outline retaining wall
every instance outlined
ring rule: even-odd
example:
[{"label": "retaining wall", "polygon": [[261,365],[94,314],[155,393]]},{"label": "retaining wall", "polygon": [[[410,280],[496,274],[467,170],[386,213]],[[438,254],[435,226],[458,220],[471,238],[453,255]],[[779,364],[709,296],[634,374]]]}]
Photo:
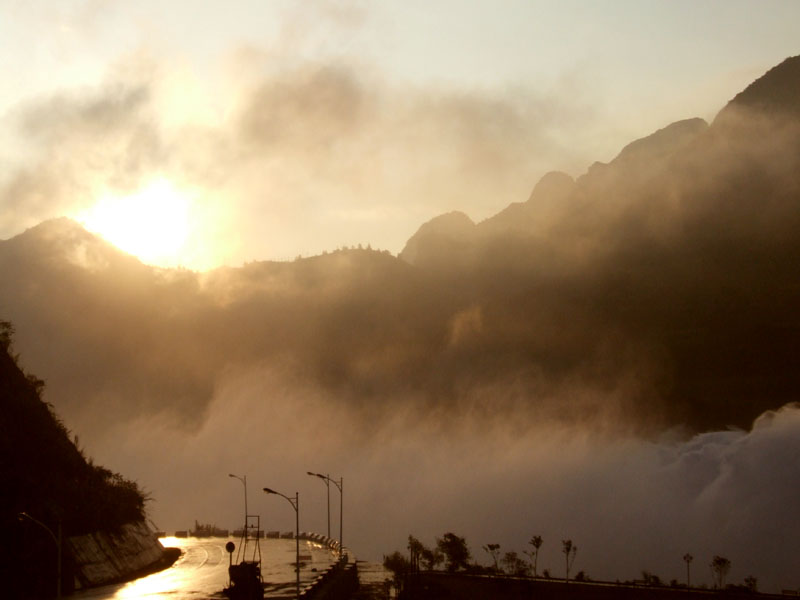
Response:
[{"label": "retaining wall", "polygon": [[155,535],[144,522],[124,524],[117,532],[98,532],[68,538],[65,545],[73,561],[76,587],[89,587],[119,581],[127,580],[160,564],[165,557],[165,550]]}]

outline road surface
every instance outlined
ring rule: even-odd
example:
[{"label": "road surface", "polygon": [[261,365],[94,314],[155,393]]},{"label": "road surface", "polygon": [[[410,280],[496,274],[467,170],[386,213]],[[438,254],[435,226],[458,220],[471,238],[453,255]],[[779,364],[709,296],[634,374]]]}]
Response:
[{"label": "road surface", "polygon": [[[124,600],[135,599],[158,600],[199,600],[223,598],[222,591],[228,584],[229,556],[225,549],[226,542],[232,541],[238,545],[239,540],[232,538],[161,538],[164,547],[179,547],[183,553],[171,568],[125,584],[110,585],[79,592],[72,596],[75,600]],[[278,539],[264,539],[260,541],[263,580],[266,584],[265,598],[293,598],[295,593],[295,574],[293,568],[296,553],[294,540]],[[300,554],[312,557],[301,570],[301,585],[310,583],[336,559],[328,548],[314,542],[300,540]],[[248,561],[251,557],[253,541],[248,543]]]}]

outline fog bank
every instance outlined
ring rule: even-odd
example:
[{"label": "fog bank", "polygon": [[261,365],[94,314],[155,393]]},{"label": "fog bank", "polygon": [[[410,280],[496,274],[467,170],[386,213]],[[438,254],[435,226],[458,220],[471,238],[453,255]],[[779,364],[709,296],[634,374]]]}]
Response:
[{"label": "fog bank", "polygon": [[[795,541],[800,531],[794,509],[800,500],[800,407],[794,404],[760,416],[749,431],[734,430],[711,432],[687,438],[675,432],[655,441],[609,434],[583,425],[566,426],[544,420],[524,426],[502,418],[487,426],[485,419],[459,415],[446,425],[447,413],[426,418],[400,411],[366,420],[338,407],[321,393],[266,369],[231,373],[217,389],[205,425],[194,434],[146,419],[117,427],[92,441],[93,453],[103,463],[140,479],[155,498],[149,509],[158,526],[168,530],[190,528],[195,519],[234,528],[242,521],[242,485],[226,476],[231,473],[248,476],[250,512],[261,514],[264,529],[293,529],[291,508],[259,492],[266,485],[290,495],[299,490],[301,501],[301,530],[326,531],[324,486],[305,472],[311,470],[344,478],[344,541],[359,558],[379,560],[382,554],[404,548],[409,533],[429,544],[448,530],[466,537],[476,560],[489,564],[480,546],[499,542],[504,550],[524,551],[532,534],[544,537],[538,568],[563,577],[560,540],[570,538],[579,548],[573,573],[582,570],[595,579],[637,579],[645,569],[665,579],[685,579],[684,553],[694,554],[692,581],[712,583],[707,565],[715,553],[728,557],[733,565],[727,581],[740,584],[747,575],[757,576],[761,591],[797,587]],[[332,488],[332,534],[338,536],[338,492]]]}]

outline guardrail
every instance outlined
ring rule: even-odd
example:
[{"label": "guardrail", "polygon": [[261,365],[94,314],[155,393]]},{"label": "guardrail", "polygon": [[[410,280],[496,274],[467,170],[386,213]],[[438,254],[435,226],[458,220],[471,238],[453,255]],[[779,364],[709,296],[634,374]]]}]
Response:
[{"label": "guardrail", "polygon": [[357,566],[355,562],[350,563],[347,555],[343,555],[339,560],[318,577],[301,593],[300,597],[306,600],[347,600],[355,593],[359,585]]}]

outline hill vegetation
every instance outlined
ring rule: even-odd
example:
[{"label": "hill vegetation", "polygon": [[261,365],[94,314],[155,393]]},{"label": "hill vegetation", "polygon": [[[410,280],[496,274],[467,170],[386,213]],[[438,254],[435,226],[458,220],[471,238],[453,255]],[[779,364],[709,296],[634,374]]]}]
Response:
[{"label": "hill vegetation", "polygon": [[[0,320],[0,478],[3,482],[3,492],[0,496],[0,535],[4,541],[0,559],[4,592],[10,585],[13,598],[18,591],[20,596],[43,597],[53,592],[55,561],[48,558],[55,553],[53,540],[44,527],[55,533],[60,528],[63,537],[103,530],[112,530],[126,523],[143,520],[146,497],[135,483],[87,459],[77,445],[77,436],[71,440],[70,433],[49,404],[42,399],[44,382],[20,369],[11,351],[13,328],[9,322]],[[25,512],[31,519],[18,517]]]},{"label": "hill vegetation", "polygon": [[[392,582],[401,598],[434,598],[459,594],[450,589],[445,592],[447,579],[433,577],[440,568],[450,574],[468,576],[459,583],[469,592],[469,598],[499,597],[520,598],[536,595],[532,586],[535,580],[541,584],[559,580],[565,583],[600,584],[605,589],[595,590],[594,597],[623,597],[627,598],[648,597],[678,597],[667,592],[705,592],[709,588],[704,584],[692,587],[690,569],[693,556],[687,553],[683,558],[687,565],[686,580],[665,582],[657,575],[645,569],[641,571],[641,579],[623,581],[595,581],[582,570],[569,578],[578,550],[571,539],[561,540],[561,553],[565,556],[561,576],[545,568],[541,574],[537,573],[538,552],[543,542],[541,536],[533,535],[529,543],[533,549],[525,552],[527,560],[514,551],[502,552],[500,544],[492,543],[482,546],[491,559],[490,565],[483,565],[473,558],[465,538],[448,531],[430,549],[412,535],[408,536],[408,555],[398,551],[383,556],[383,565],[393,576]],[[758,579],[751,575],[747,576],[742,584],[725,583],[732,561],[715,554],[709,565],[712,574],[714,590],[752,595],[757,591]],[[481,591],[471,589],[469,576],[483,576],[482,584],[490,589]],[[528,585],[523,591],[504,589],[510,584],[519,584],[527,581]],[[548,596],[548,586],[540,587],[537,595]],[[585,588],[575,595],[592,596],[592,590]],[[562,590],[553,595],[560,598],[567,594]],[[659,588],[662,594],[651,593]],[[419,576],[424,573],[428,575],[428,579]]]}]

